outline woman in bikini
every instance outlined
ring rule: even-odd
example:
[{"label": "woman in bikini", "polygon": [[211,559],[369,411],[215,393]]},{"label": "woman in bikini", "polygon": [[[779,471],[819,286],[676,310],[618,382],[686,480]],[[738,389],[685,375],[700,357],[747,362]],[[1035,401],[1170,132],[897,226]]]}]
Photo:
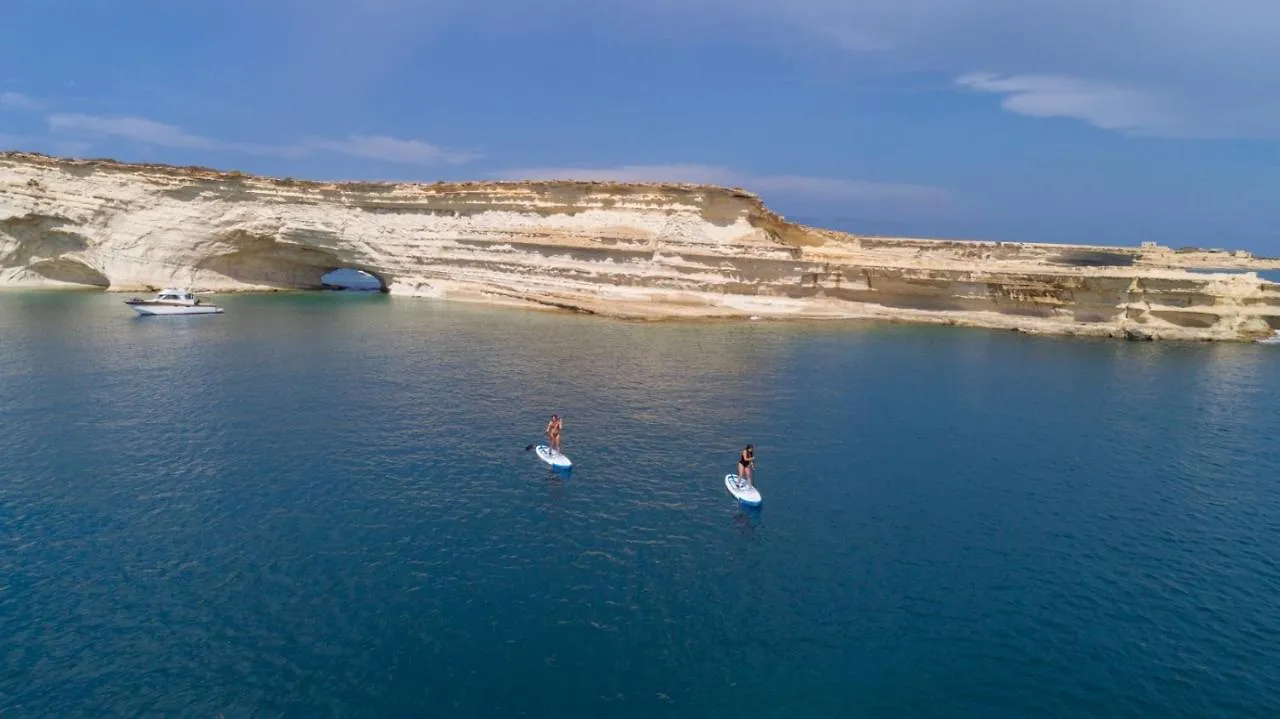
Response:
[{"label": "woman in bikini", "polygon": [[560,453],[560,440],[562,428],[562,424],[558,415],[553,415],[548,424],[546,430],[549,440],[549,446],[552,451],[556,453]]},{"label": "woman in bikini", "polygon": [[749,487],[754,487],[753,476],[754,452],[753,445],[749,444],[741,451],[738,463],[738,475],[740,479],[745,479]]}]

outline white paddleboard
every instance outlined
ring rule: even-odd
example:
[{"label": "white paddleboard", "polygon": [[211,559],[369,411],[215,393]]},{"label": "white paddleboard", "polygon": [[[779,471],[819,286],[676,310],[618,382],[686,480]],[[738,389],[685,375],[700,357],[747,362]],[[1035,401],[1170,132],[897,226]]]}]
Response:
[{"label": "white paddleboard", "polygon": [[757,489],[748,485],[747,482],[736,474],[727,474],[725,477],[725,485],[729,492],[743,504],[750,506],[759,506],[762,501],[762,497]]},{"label": "white paddleboard", "polygon": [[536,445],[535,452],[540,459],[556,469],[571,469],[572,463],[567,456],[550,448],[546,445]]}]

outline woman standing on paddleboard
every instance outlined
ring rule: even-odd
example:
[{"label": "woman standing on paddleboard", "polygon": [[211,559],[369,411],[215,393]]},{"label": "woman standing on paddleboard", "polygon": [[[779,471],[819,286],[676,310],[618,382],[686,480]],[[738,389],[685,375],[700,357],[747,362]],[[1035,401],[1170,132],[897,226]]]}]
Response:
[{"label": "woman standing on paddleboard", "polygon": [[753,475],[754,454],[753,445],[749,444],[741,451],[738,463],[738,476],[746,480],[749,486],[754,488]]},{"label": "woman standing on paddleboard", "polygon": [[549,441],[549,446],[551,450],[557,453],[561,452],[560,441],[562,427],[562,423],[558,415],[552,415],[546,429]]}]

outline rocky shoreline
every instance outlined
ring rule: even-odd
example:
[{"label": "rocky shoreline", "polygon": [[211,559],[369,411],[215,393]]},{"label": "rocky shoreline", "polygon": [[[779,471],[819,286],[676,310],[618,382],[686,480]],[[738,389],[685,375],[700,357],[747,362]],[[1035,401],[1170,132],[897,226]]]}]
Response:
[{"label": "rocky shoreline", "polygon": [[[1257,277],[1256,270],[1280,269],[1280,261],[1220,250],[959,241],[858,236],[790,223],[748,191],[714,186],[557,181],[438,183],[331,183],[259,177],[199,168],[63,159],[27,153],[0,153],[0,287],[92,288],[133,292],[175,284],[207,292],[319,289],[326,272],[344,266],[370,272],[393,294],[584,312],[633,319],[714,318],[845,318],[997,328],[1033,333],[1144,339],[1245,341],[1271,335],[1280,325],[1280,285]],[[1232,270],[1206,274],[1192,269]]]}]

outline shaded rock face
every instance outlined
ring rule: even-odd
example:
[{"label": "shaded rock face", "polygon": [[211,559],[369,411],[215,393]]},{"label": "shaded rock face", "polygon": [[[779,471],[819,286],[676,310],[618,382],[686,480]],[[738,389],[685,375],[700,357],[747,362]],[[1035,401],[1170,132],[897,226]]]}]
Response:
[{"label": "shaded rock face", "polygon": [[1194,274],[1178,268],[1211,266],[1260,270],[1271,262],[1233,253],[1172,251],[1157,247],[1129,248],[858,237],[788,223],[747,192],[717,187],[573,182],[456,183],[452,184],[323,183],[261,178],[202,169],[54,159],[36,154],[0,153],[0,285],[104,288],[131,291],[175,285],[202,291],[320,289],[326,272],[345,267],[368,271],[390,293],[566,309],[630,318],[739,317],[868,318],[992,327],[1040,333],[1237,340],[1263,336],[1280,327],[1280,287],[1251,275]]}]

